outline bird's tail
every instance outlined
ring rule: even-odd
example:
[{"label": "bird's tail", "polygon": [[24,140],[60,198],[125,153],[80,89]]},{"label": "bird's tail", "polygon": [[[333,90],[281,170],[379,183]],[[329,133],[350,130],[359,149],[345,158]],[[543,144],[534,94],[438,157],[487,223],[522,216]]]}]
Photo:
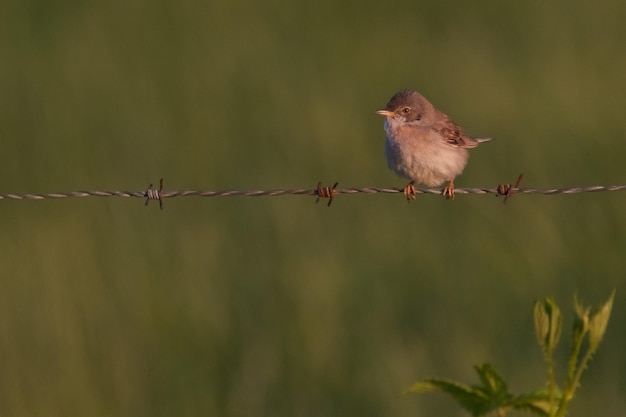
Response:
[{"label": "bird's tail", "polygon": [[476,142],[480,143],[487,142],[492,140],[492,138],[488,137],[476,137],[478,138],[473,138]]},{"label": "bird's tail", "polygon": [[492,140],[492,138],[482,137],[469,137],[469,139],[468,140],[466,136],[466,139],[463,147],[468,148],[473,148],[477,146],[481,143],[486,142]]}]

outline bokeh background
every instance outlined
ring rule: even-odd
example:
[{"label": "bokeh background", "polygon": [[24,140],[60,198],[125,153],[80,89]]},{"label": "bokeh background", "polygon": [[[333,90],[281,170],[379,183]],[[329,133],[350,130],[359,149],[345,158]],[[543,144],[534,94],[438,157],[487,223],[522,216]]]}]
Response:
[{"label": "bokeh background", "polygon": [[[569,343],[573,293],[595,306],[617,288],[614,312],[603,344],[585,375],[570,410],[570,416],[622,416],[626,407],[625,319],[626,193],[589,193],[564,196],[514,196],[507,206],[493,196],[461,195],[452,203],[428,194],[407,205],[401,194],[339,196],[329,209],[308,196],[168,199],[163,212],[139,199],[97,198],[32,201],[0,200],[0,416],[466,416],[444,395],[400,396],[417,379],[436,376],[475,382],[472,365],[492,361],[517,393],[540,386],[547,379],[532,325],[532,302],[553,295],[566,314],[563,340],[558,353],[562,378]],[[496,138],[475,150],[457,186],[490,186],[513,182],[522,171],[527,188],[625,184],[626,122],[626,3],[619,1],[392,1],[153,1],[11,0],[0,3],[0,193],[21,193],[113,189],[140,191],[163,176],[166,189],[232,189],[313,188],[319,180],[344,186],[404,186],[384,164],[382,119],[374,114],[399,88],[416,88],[471,133]]]}]

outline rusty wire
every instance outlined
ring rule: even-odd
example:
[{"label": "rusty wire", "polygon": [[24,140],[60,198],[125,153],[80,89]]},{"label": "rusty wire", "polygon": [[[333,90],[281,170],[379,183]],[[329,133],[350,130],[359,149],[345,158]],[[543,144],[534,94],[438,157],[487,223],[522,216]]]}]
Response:
[{"label": "rusty wire", "polygon": [[[51,193],[29,193],[25,194],[13,193],[0,193],[0,200],[32,200],[59,199],[73,197],[134,197],[146,199],[146,206],[150,200],[158,200],[162,209],[162,200],[166,198],[195,196],[200,197],[233,197],[237,196],[254,197],[263,197],[293,195],[317,196],[317,202],[321,198],[328,198],[330,204],[337,195],[348,194],[372,194],[381,193],[390,194],[403,193],[403,188],[387,187],[355,187],[338,189],[336,182],[333,187],[323,187],[321,181],[316,188],[256,190],[224,190],[220,191],[204,190],[193,190],[163,191],[163,180],[161,180],[159,189],[153,188],[151,184],[146,191],[78,191]],[[608,191],[626,191],[626,185],[610,185],[582,186],[559,188],[518,188],[523,175],[519,175],[515,185],[501,184],[491,188],[455,188],[456,195],[474,194],[489,194],[506,197],[504,202],[514,194],[535,194],[546,195],[569,194]],[[442,188],[434,188],[430,189],[416,189],[416,194],[424,194],[441,195]]]}]

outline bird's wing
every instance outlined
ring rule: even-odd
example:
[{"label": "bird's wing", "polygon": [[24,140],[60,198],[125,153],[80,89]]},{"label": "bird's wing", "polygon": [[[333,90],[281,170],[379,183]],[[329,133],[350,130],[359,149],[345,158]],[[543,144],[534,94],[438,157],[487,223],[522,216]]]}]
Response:
[{"label": "bird's wing", "polygon": [[434,128],[441,136],[443,142],[453,147],[466,148],[475,148],[479,143],[491,140],[491,138],[476,138],[466,135],[462,128],[450,120],[447,120]]}]

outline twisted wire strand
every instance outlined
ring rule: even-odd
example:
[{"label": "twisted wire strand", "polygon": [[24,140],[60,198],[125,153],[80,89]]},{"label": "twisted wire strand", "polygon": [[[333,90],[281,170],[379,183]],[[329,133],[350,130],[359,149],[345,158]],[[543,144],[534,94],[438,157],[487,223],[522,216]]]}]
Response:
[{"label": "twisted wire strand", "polygon": [[[281,189],[259,190],[224,190],[220,191],[206,190],[189,190],[167,191],[152,189],[145,191],[91,191],[87,190],[51,193],[0,193],[0,200],[30,200],[59,199],[73,197],[113,197],[158,199],[193,196],[204,197],[234,197],[238,196],[253,197],[268,197],[290,195],[304,195],[320,197],[319,186],[317,189]],[[626,191],[626,185],[597,185],[595,186],[580,186],[561,188],[514,188],[512,194],[536,194],[545,195],[568,194],[609,191]],[[370,194],[383,193],[388,194],[403,193],[403,188],[385,187],[352,187],[340,189],[332,189],[332,195],[343,194]],[[489,188],[456,188],[454,192],[458,195],[473,194],[486,194],[503,195],[499,187]],[[416,189],[416,194],[424,194],[441,195],[442,188],[434,188],[430,189]],[[321,197],[330,197],[327,195],[322,195]]]}]

